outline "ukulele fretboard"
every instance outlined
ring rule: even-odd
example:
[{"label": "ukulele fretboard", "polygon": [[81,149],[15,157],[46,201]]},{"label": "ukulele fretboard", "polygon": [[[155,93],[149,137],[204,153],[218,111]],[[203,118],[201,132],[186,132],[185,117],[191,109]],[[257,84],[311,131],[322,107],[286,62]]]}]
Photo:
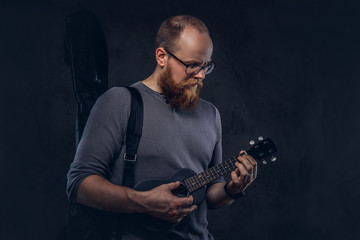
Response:
[{"label": "ukulele fretboard", "polygon": [[237,160],[238,162],[237,157],[241,155],[239,154],[222,163],[212,167],[199,174],[193,176],[189,178],[184,181],[188,188],[189,192],[193,192],[211,182],[212,181],[217,179],[234,170],[235,170],[236,166],[235,167],[235,163]]}]

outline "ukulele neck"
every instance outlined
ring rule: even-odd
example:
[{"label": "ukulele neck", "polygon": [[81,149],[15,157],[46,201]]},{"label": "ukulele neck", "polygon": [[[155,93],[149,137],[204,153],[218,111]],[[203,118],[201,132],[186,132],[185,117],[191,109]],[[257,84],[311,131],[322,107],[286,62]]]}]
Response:
[{"label": "ukulele neck", "polygon": [[240,154],[236,156],[235,156],[220,164],[214,166],[208,169],[201,173],[188,178],[184,181],[190,193],[191,192],[195,191],[198,189],[219,178],[236,169],[235,163],[239,160],[237,160],[237,157],[242,155],[244,154]]},{"label": "ukulele neck", "polygon": [[236,169],[235,163],[238,161],[237,158],[242,155],[246,154],[252,156],[256,160],[266,159],[268,157],[278,152],[277,148],[274,143],[270,138],[264,139],[261,137],[259,137],[260,142],[256,143],[257,144],[253,143],[252,147],[245,152],[231,158],[218,165],[212,167],[199,174],[198,174],[186,179],[184,182],[186,185],[189,192],[191,193],[204,186],[216,179]]}]

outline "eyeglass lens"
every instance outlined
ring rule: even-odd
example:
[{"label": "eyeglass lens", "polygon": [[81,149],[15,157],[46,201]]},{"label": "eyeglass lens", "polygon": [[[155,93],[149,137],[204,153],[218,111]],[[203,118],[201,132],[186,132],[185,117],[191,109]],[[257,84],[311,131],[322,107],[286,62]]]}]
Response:
[{"label": "eyeglass lens", "polygon": [[189,74],[195,74],[199,73],[203,68],[205,74],[207,74],[211,73],[214,68],[214,64],[209,64],[209,65],[201,67],[202,66],[188,66],[186,70],[186,73]]}]

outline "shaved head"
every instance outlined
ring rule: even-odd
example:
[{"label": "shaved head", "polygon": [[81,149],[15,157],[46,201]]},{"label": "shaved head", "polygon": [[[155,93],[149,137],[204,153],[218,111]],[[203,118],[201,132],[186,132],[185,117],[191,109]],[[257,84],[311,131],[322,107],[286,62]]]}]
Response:
[{"label": "shaved head", "polygon": [[177,42],[182,33],[186,27],[192,27],[200,33],[205,33],[209,34],[209,31],[205,24],[199,19],[195,17],[187,15],[180,15],[178,16],[174,16],[167,19],[162,23],[159,29],[156,39],[156,48],[162,47],[167,50],[175,52],[177,49]]}]

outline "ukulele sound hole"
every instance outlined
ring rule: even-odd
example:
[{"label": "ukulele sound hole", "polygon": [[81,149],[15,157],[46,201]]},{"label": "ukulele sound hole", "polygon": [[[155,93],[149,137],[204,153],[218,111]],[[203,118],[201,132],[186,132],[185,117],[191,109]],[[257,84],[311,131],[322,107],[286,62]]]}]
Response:
[{"label": "ukulele sound hole", "polygon": [[187,187],[184,185],[186,184],[180,183],[180,187],[176,189],[172,190],[172,192],[175,196],[180,197],[187,197],[189,196],[189,192],[187,191]]}]

